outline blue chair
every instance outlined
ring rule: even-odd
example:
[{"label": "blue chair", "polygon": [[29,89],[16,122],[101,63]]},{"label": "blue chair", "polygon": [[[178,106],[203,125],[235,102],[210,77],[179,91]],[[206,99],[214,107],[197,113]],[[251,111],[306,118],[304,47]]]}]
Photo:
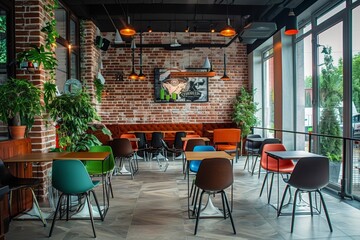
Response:
[{"label": "blue chair", "polygon": [[[115,163],[114,156],[112,150],[113,149],[109,146],[102,145],[102,146],[91,146],[89,152],[110,152],[109,156],[106,160],[102,161],[86,161],[85,163],[85,167],[89,174],[90,175],[94,176],[99,175],[105,175],[106,183],[109,186],[112,198],[114,197],[112,188],[111,179],[112,173],[115,167]],[[108,195],[108,191],[107,194],[108,199],[109,199]],[[108,190],[108,188],[105,189]]]},{"label": "blue chair", "polygon": [[[54,216],[49,234],[50,238],[55,224],[57,213],[58,213],[64,197],[67,197],[66,220],[67,222],[69,219],[69,214],[70,196],[79,196],[77,197],[85,196],[87,203],[94,236],[96,239],[96,236],[92,212],[92,208],[90,202],[89,196],[91,192],[94,197],[100,217],[103,222],[103,218],[97,198],[93,189],[99,185],[100,181],[92,181],[83,163],[79,160],[54,160],[52,168],[52,186],[56,189],[61,192]],[[60,216],[61,219],[61,213]]]},{"label": "blue chair", "polygon": [[[202,161],[200,160],[191,160],[189,164],[189,168],[190,172],[197,173],[199,168]],[[209,145],[197,145],[199,146],[195,146],[193,149],[194,152],[209,151],[216,151],[214,147]],[[195,210],[195,206],[194,204],[195,198],[195,191],[198,195],[199,189],[196,189],[195,183],[195,179],[193,179],[192,186],[190,192],[190,198],[192,194],[194,191],[194,193],[192,201],[192,205],[194,205],[194,206],[194,210]]]}]

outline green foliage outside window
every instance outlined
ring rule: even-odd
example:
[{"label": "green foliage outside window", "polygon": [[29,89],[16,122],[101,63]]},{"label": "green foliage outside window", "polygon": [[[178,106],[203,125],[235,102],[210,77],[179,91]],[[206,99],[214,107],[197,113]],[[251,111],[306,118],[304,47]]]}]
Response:
[{"label": "green foliage outside window", "polygon": [[0,16],[0,63],[6,63],[7,61],[7,53],[6,36],[6,16]]},{"label": "green foliage outside window", "polygon": [[[322,109],[319,125],[319,133],[328,135],[337,136],[341,136],[341,132],[339,120],[337,116],[336,109],[342,101],[342,73],[341,68],[338,68],[333,65],[333,59],[331,54],[332,50],[331,47],[324,47],[321,54],[324,54],[324,66],[321,70],[320,83],[320,101]],[[342,145],[341,139],[330,138],[326,137],[320,137],[320,154],[327,156],[331,161],[341,161]]]}]

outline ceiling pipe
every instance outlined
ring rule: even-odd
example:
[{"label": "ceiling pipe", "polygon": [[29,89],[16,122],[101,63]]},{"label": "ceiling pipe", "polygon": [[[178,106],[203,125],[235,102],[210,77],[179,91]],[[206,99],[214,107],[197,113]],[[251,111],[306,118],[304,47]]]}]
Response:
[{"label": "ceiling pipe", "polygon": [[[184,50],[196,48],[225,48],[229,46],[236,40],[239,35],[239,33],[237,33],[228,43],[224,44],[203,43],[198,43],[182,44],[178,47],[171,47],[170,44],[142,44],[138,45],[138,47],[147,48],[163,48],[167,50]],[[111,46],[115,48],[130,48],[129,44],[124,43],[122,44],[112,44]]]}]

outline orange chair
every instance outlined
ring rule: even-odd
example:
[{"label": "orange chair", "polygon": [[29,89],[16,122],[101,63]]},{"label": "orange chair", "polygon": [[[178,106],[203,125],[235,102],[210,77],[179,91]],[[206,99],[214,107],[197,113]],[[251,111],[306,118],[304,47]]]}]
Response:
[{"label": "orange chair", "polygon": [[227,151],[230,153],[236,153],[236,163],[238,159],[238,153],[237,148],[238,144],[241,140],[241,130],[239,129],[234,128],[230,128],[228,129],[214,129],[213,138],[213,142],[215,147],[217,151]]},{"label": "orange chair", "polygon": [[237,145],[240,141],[241,137],[241,129],[237,129],[233,128],[235,129],[214,129],[213,141],[215,146],[216,150],[222,151],[231,150],[236,150]]},{"label": "orange chair", "polygon": [[274,174],[291,174],[295,166],[292,160],[291,159],[287,160],[282,160],[280,161],[268,156],[266,152],[269,151],[286,151],[286,149],[284,145],[279,143],[277,144],[268,144],[264,145],[262,150],[260,164],[262,168],[266,170],[266,172],[260,193],[260,197],[261,197],[264,187],[268,177],[268,174],[271,173],[272,175],[270,186],[270,191],[268,197],[268,203],[270,203],[271,193],[273,182]]}]

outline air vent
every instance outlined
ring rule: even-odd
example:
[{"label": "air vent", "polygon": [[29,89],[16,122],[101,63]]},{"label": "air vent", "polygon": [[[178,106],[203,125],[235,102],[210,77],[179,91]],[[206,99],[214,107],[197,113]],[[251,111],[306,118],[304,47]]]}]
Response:
[{"label": "air vent", "polygon": [[240,35],[243,39],[254,39],[267,38],[271,36],[277,29],[276,23],[272,22],[252,22],[254,23],[250,23],[246,26],[245,27]]}]

